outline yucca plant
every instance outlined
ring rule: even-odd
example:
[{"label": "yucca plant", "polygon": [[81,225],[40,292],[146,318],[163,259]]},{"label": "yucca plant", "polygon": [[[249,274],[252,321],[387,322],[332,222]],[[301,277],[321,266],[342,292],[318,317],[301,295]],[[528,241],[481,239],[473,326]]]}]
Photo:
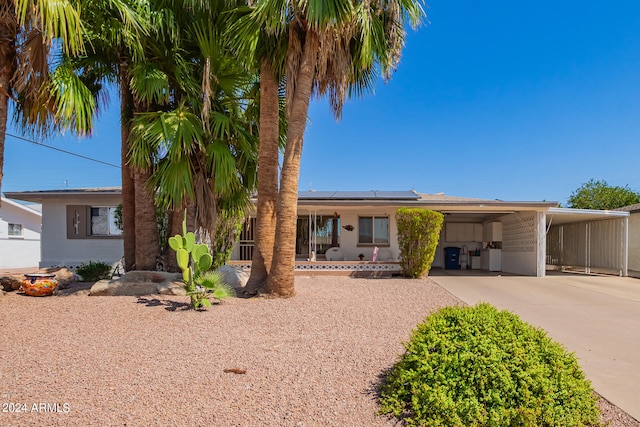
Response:
[{"label": "yucca plant", "polygon": [[185,290],[190,297],[193,308],[197,310],[203,307],[207,307],[211,306],[209,295],[218,300],[222,300],[229,297],[235,296],[235,291],[229,285],[224,282],[222,274],[218,272],[209,271],[212,265],[213,259],[206,244],[196,244],[195,233],[186,231],[186,213],[182,224],[183,234],[174,236],[169,239],[169,245],[176,253],[177,264],[182,271]]}]

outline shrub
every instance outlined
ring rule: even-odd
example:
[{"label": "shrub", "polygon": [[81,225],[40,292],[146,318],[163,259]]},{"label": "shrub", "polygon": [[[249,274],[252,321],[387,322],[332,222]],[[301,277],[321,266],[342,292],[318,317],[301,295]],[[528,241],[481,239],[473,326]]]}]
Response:
[{"label": "shrub", "polygon": [[399,208],[396,213],[396,219],[398,231],[398,240],[400,252],[400,264],[402,269],[403,275],[414,278],[421,277],[427,274],[431,267],[439,240],[440,232],[444,219],[443,214],[426,209],[416,208]]},{"label": "shrub", "polygon": [[76,269],[76,273],[81,277],[83,282],[94,282],[100,280],[110,278],[112,270],[112,266],[103,262],[95,262],[95,263],[91,261],[87,264],[83,264]]},{"label": "shrub", "polygon": [[512,313],[500,311],[488,304],[481,304],[475,307],[448,307],[431,315],[414,331],[409,343],[405,344],[406,352],[388,375],[385,383],[381,385],[381,412],[405,417],[406,425],[437,426],[576,426],[599,425],[599,412],[591,386],[580,369],[575,356],[547,337],[545,332],[525,323]]}]

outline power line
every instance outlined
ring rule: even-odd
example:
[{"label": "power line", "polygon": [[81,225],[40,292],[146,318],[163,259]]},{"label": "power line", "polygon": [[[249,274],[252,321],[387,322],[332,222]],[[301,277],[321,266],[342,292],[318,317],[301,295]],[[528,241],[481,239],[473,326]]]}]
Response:
[{"label": "power line", "polygon": [[40,142],[23,137],[8,133],[5,135],[21,140],[40,146],[61,152],[67,154],[102,164],[120,169],[121,169],[121,166],[110,163],[75,153],[41,143]]}]

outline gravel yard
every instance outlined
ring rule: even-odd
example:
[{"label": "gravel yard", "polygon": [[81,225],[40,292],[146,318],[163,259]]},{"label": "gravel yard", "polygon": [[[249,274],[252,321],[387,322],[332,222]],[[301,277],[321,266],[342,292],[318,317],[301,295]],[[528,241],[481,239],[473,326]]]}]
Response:
[{"label": "gravel yard", "polygon": [[[187,297],[88,297],[83,291],[64,296],[36,298],[13,292],[0,297],[0,321],[3,329],[0,339],[0,426],[149,426],[184,425],[231,426],[395,426],[398,420],[377,415],[376,388],[382,374],[396,361],[413,328],[435,308],[464,304],[429,279],[360,279],[324,276],[296,278],[297,297],[286,300],[260,298],[228,300],[203,312],[186,311]],[[638,426],[637,422],[603,400],[604,420],[612,426]]]}]

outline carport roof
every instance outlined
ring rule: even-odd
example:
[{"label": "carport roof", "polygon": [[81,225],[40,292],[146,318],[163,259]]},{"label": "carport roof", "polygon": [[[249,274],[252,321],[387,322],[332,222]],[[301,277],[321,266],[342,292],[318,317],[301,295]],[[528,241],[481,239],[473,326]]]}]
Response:
[{"label": "carport roof", "polygon": [[612,219],[628,217],[629,216],[629,212],[615,210],[596,210],[584,209],[562,208],[556,207],[554,208],[549,208],[547,212],[546,219],[548,224],[558,225],[563,224],[577,222],[591,221]]}]

